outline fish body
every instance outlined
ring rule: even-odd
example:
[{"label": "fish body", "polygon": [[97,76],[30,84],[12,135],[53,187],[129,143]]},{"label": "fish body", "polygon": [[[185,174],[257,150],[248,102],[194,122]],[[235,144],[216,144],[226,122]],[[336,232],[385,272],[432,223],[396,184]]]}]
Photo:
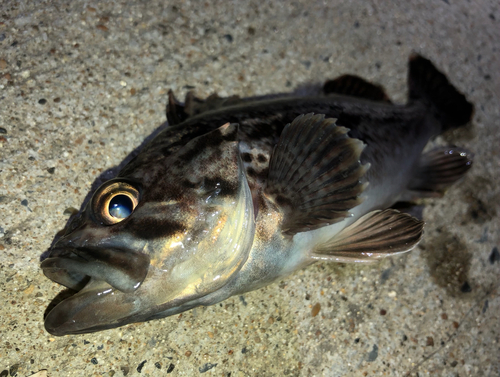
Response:
[{"label": "fish body", "polygon": [[354,76],[342,76],[326,83],[321,94],[313,96],[282,95],[271,98],[246,99],[210,97],[204,101],[189,95],[182,105],[170,94],[167,115],[170,126],[159,134],[113,179],[103,184],[94,194],[87,206],[67,226],[66,234],[53,245],[49,257],[41,263],[47,277],[79,292],[55,306],[45,319],[46,330],[55,335],[90,332],[171,315],[202,305],[212,305],[231,296],[262,287],[300,268],[320,260],[343,262],[372,262],[384,257],[409,251],[416,246],[422,235],[423,221],[388,208],[395,203],[428,196],[439,196],[446,187],[464,175],[471,165],[471,153],[459,148],[441,147],[421,154],[429,140],[447,129],[461,126],[470,120],[473,108],[426,59],[414,55],[409,64],[410,101],[405,105],[393,105],[380,88]]}]

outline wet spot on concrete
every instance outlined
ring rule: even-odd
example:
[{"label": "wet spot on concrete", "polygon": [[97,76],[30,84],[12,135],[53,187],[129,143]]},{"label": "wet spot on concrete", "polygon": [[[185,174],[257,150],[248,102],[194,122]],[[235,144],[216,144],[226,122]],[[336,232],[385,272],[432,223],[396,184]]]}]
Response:
[{"label": "wet spot on concrete", "polygon": [[239,298],[243,305],[246,306],[248,305],[246,301],[245,300],[244,296],[242,295],[240,295]]},{"label": "wet spot on concrete", "polygon": [[447,231],[442,231],[435,236],[427,239],[424,249],[423,255],[427,262],[433,281],[438,285],[446,289],[451,296],[464,296],[468,286],[470,290],[470,280],[468,276],[471,259],[471,254],[464,243],[455,236]]},{"label": "wet spot on concrete", "polygon": [[378,346],[375,344],[372,349],[368,355],[367,361],[370,362],[371,362],[375,361],[378,357]]},{"label": "wet spot on concrete", "polygon": [[217,366],[217,363],[211,364],[213,363],[206,363],[201,367],[199,368],[199,372],[202,373],[204,373],[213,368]]},{"label": "wet spot on concrete", "polygon": [[488,206],[481,200],[477,198],[472,197],[469,201],[469,206],[467,214],[469,218],[470,218],[475,222],[481,224],[492,219],[496,214],[496,210],[495,212],[494,206]]},{"label": "wet spot on concrete", "polygon": [[485,300],[482,310],[482,314],[484,314],[487,310],[489,305],[489,301],[487,300]]},{"label": "wet spot on concrete", "polygon": [[[465,224],[470,221],[479,224],[483,224],[491,220],[497,216],[496,207],[487,204],[488,200],[486,202],[478,197],[478,187],[484,188],[484,190],[488,190],[488,188],[493,187],[492,181],[478,177],[474,184],[473,188],[466,191],[463,198],[464,202],[468,204],[468,209],[462,224]],[[491,197],[490,200],[493,202],[495,198]]]},{"label": "wet spot on concrete", "polygon": [[468,293],[472,291],[472,289],[468,282],[466,281],[465,281],[462,286],[460,290],[461,290],[462,293]]},{"label": "wet spot on concrete", "polygon": [[490,264],[494,264],[496,262],[500,262],[500,254],[497,247],[494,247],[491,252],[488,259],[489,259]]},{"label": "wet spot on concrete", "polygon": [[389,269],[384,270],[381,275],[380,279],[380,283],[383,284],[384,284],[389,277],[391,273],[392,268],[387,268]]}]

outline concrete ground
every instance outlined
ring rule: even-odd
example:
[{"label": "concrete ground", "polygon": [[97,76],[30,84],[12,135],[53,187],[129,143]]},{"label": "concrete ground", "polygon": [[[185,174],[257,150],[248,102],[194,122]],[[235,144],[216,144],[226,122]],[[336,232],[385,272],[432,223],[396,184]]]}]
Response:
[{"label": "concrete ground", "polygon": [[[224,376],[499,376],[500,299],[499,295],[500,261],[499,181],[500,161],[500,8],[496,0],[418,1],[405,2],[373,1],[332,2],[318,1],[178,1],[1,1],[0,5],[0,338],[0,375],[97,376],[209,375]],[[451,188],[443,199],[428,201],[424,213],[427,229],[421,245],[410,254],[386,260],[372,266],[316,264],[264,289],[226,300],[220,305],[196,309],[173,317],[86,335],[53,337],[43,329],[43,311],[63,288],[43,277],[38,260],[67,221],[66,208],[79,207],[94,180],[103,171],[118,163],[163,121],[168,89],[173,89],[180,99],[192,87],[201,98],[210,94],[248,96],[288,91],[303,83],[317,83],[344,73],[353,73],[383,85],[393,100],[405,103],[407,59],[412,50],[429,57],[477,107],[471,127],[441,136],[435,143],[461,145],[475,152],[474,166],[462,182]]]}]

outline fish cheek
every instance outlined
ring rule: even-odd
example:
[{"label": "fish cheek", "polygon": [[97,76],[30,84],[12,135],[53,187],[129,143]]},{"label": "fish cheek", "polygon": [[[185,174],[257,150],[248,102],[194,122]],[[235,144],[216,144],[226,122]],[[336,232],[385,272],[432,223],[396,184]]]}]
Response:
[{"label": "fish cheek", "polygon": [[153,304],[151,309],[158,313],[181,306],[218,290],[234,278],[247,259],[252,245],[255,229],[252,197],[240,156],[239,144],[235,139],[238,127],[228,124],[187,144],[176,156],[172,156],[169,167],[169,174],[162,177],[160,184],[148,186],[144,191],[143,202],[127,222],[126,229],[132,236],[144,239],[148,243],[145,250],[151,257],[150,271],[143,284],[136,292]]}]

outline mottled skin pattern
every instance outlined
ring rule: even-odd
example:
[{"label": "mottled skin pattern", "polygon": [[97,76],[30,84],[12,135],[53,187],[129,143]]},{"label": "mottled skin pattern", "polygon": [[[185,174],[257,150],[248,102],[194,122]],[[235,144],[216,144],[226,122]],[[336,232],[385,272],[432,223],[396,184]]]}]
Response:
[{"label": "mottled skin pattern", "polygon": [[[167,117],[173,124],[156,136],[115,178],[101,186],[87,206],[68,226],[66,234],[56,243],[42,266],[48,278],[80,291],[54,308],[45,319],[46,330],[56,335],[90,332],[171,315],[201,305],[211,305],[234,295],[261,287],[317,260],[363,261],[374,259],[373,254],[357,250],[356,258],[334,259],[343,253],[330,250],[340,232],[350,240],[356,240],[356,224],[369,216],[375,225],[380,223],[374,210],[383,209],[408,196],[408,189],[419,170],[422,151],[429,139],[441,132],[449,119],[458,126],[467,123],[473,108],[426,59],[417,57],[409,62],[423,68],[411,81],[411,101],[406,105],[393,105],[379,88],[350,75],[329,83],[329,88],[354,87],[354,94],[377,99],[375,101],[333,94],[302,97],[286,95],[266,99],[210,98],[205,102],[189,95],[184,107],[170,94]],[[392,246],[387,246],[392,225],[400,226],[401,252],[407,252],[419,242],[423,223],[394,212],[382,215],[395,221],[381,231],[380,245],[388,247],[379,256],[389,255]],[[114,193],[106,189],[119,182],[134,187],[137,203],[128,215],[112,223],[107,222],[107,206],[100,207],[99,203],[108,203]],[[419,95],[429,70],[443,90],[445,100],[435,106]],[[471,164],[465,153],[454,157],[461,167],[450,183],[462,175]],[[449,117],[454,107],[465,104],[470,107],[458,118]],[[295,120],[299,115],[322,114],[337,121],[308,116]],[[408,238],[404,237],[407,228],[416,229]]]},{"label": "mottled skin pattern", "polygon": [[[439,132],[439,126],[418,102],[402,106],[332,95],[312,98],[287,98],[245,103],[202,113],[163,131],[133,160],[121,171],[116,179],[135,184],[141,193],[140,203],[131,217],[110,227],[103,227],[89,207],[69,225],[68,235],[56,244],[51,256],[69,258],[106,264],[108,254],[121,256],[123,269],[131,271],[128,276],[132,284],[141,284],[136,276],[146,276],[140,288],[127,296],[99,280],[105,277],[115,286],[122,282],[110,280],[105,272],[100,275],[75,296],[65,301],[49,314],[46,325],[50,332],[61,335],[70,332],[88,332],[177,313],[195,306],[212,304],[237,293],[254,289],[311,262],[308,255],[313,232],[300,233],[294,237],[279,232],[284,213],[264,193],[271,155],[285,125],[304,113],[320,113],[332,118],[338,118],[337,124],[350,129],[349,135],[367,143],[360,160],[372,164],[365,177],[370,184],[365,193],[367,198],[354,214],[358,215],[393,203],[411,180],[411,167],[417,163],[422,149],[430,136]],[[191,254],[169,251],[165,245],[183,242],[182,247],[193,251],[210,227],[206,225],[211,213],[220,215],[219,207],[200,206],[214,191],[221,200],[234,198],[241,180],[238,165],[244,166],[244,179],[251,191],[252,215],[255,220],[255,234],[250,254],[242,254],[240,266],[228,273],[221,289],[210,290],[199,288],[185,292],[174,283],[153,284],[163,279],[161,271],[171,270],[182,260],[188,259]],[[54,280],[79,289],[86,281],[83,276],[54,269],[45,273]],[[145,254],[150,262],[149,271],[138,274],[127,255],[139,258]],[[94,299],[96,292],[112,291],[112,303],[103,301],[102,305],[115,308],[112,314],[105,311]],[[217,131],[197,139],[229,122],[238,125],[226,136]],[[324,227],[314,234],[320,242],[332,235]],[[106,312],[101,318],[85,315],[85,311]],[[70,319],[77,327],[58,326]],[[239,163],[235,159],[233,150],[239,151]],[[90,253],[101,248],[106,249],[106,253]],[[82,302],[89,307],[79,313]],[[84,244],[76,249],[68,249],[69,239],[71,247]],[[183,291],[172,298],[170,292]],[[374,196],[369,192],[378,190]]]},{"label": "mottled skin pattern", "polygon": [[273,148],[278,141],[283,127],[300,115],[310,113],[325,114],[325,118],[337,118],[337,125],[350,129],[349,136],[362,140],[367,146],[363,152],[361,163],[370,162],[371,167],[367,174],[367,180],[374,183],[383,181],[386,176],[394,176],[394,171],[387,171],[386,161],[405,160],[410,166],[417,161],[421,150],[431,136],[439,134],[440,126],[421,102],[415,102],[404,106],[400,106],[342,96],[331,95],[312,98],[288,97],[242,104],[205,112],[188,119],[181,124],[168,128],[161,133],[132,161],[118,175],[122,177],[136,177],[143,180],[143,172],[158,168],[158,163],[177,150],[194,137],[205,134],[227,122],[240,124],[239,133],[240,147],[250,186],[253,191],[261,187],[267,176],[268,162]]}]

